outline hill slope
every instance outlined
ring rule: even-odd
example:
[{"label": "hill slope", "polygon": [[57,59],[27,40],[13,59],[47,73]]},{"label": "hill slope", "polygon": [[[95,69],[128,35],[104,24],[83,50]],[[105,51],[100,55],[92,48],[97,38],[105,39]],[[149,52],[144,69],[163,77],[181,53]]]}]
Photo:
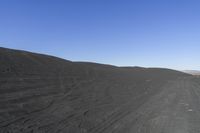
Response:
[{"label": "hill slope", "polygon": [[177,80],[182,77],[189,77],[191,76],[177,71],[168,69],[129,67],[118,67],[109,65],[105,65],[93,63],[73,62],[61,59],[56,57],[23,51],[0,48],[0,127],[0,131],[6,133],[10,132],[23,133],[55,133],[59,132],[68,133],[86,133],[109,132],[113,131],[118,132],[123,132],[118,122],[125,124],[124,127],[128,125],[123,119],[127,117],[127,115],[143,106],[153,97],[161,93],[172,80]]}]

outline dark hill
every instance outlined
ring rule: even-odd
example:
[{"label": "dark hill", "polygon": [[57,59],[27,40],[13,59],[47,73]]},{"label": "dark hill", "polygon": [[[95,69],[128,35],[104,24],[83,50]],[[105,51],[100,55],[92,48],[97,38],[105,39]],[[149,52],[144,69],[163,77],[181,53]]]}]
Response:
[{"label": "dark hill", "polygon": [[152,97],[162,91],[164,85],[173,80],[175,80],[181,77],[186,77],[191,76],[181,72],[168,69],[131,67],[119,67],[94,63],[78,62],[73,62],[51,56],[23,51],[0,48],[0,132],[5,133],[87,133],[110,132],[108,129],[114,128],[114,124],[122,118],[126,116],[131,110],[135,110],[146,102]]}]

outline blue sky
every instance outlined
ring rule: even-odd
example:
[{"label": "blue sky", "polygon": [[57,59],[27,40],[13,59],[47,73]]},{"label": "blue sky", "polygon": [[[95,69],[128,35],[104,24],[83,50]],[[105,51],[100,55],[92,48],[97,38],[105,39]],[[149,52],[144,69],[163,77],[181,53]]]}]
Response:
[{"label": "blue sky", "polygon": [[0,0],[0,46],[9,48],[20,49],[53,55],[70,60],[77,61],[86,61],[110,64],[121,66],[164,67],[183,70],[186,69],[200,69],[200,61],[199,63],[200,53],[200,1],[196,0]]}]

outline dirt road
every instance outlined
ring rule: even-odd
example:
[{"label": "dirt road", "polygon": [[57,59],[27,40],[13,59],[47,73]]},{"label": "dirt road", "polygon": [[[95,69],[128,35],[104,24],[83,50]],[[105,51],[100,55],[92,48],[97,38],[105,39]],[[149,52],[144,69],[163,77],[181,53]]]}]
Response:
[{"label": "dirt road", "polygon": [[[65,96],[62,96],[60,100],[55,101],[44,109],[44,110],[29,114],[26,115],[17,119],[2,122],[1,125],[0,131],[4,133],[10,132],[17,133],[19,132],[24,133],[70,133],[200,133],[200,84],[191,77],[181,78],[168,82],[159,89],[156,90],[150,94],[148,91],[137,97],[135,97],[127,103],[112,109],[110,109],[110,112],[104,108],[111,105],[97,105],[98,110],[92,113],[92,108],[86,104],[80,109],[76,111],[71,111],[69,104],[66,100]],[[97,112],[99,113],[104,112],[104,115],[98,116],[98,122],[97,119]],[[90,123],[90,121],[95,121],[99,124]]]},{"label": "dirt road", "polygon": [[200,85],[193,81],[189,78],[182,78],[174,81],[171,81],[163,87],[163,90],[159,93],[152,97],[147,102],[137,109],[129,111],[130,113],[123,118],[116,122],[112,124],[112,126],[101,132],[111,133],[109,132],[118,133],[116,132],[125,133],[181,133],[200,133]]}]

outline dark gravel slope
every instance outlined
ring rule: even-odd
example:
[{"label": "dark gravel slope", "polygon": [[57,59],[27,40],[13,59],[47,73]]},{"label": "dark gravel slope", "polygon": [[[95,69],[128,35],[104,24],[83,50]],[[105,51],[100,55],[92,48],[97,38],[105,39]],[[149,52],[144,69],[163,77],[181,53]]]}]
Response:
[{"label": "dark gravel slope", "polygon": [[[93,63],[73,62],[50,56],[23,51],[0,48],[0,132],[5,133],[105,133],[103,132],[136,133],[159,133],[162,131],[169,133],[184,133],[190,130],[196,133],[199,118],[192,119],[196,116],[185,113],[179,103],[190,104],[194,106],[199,103],[198,94],[195,89],[195,84],[198,89],[198,79],[194,79],[189,75],[176,71],[168,69],[131,67],[118,67],[107,65]],[[173,112],[180,116],[183,121],[179,121],[177,116],[173,117]],[[174,120],[174,127],[170,126],[172,120]],[[194,123],[194,127],[190,126],[190,122]],[[192,108],[192,110],[185,110],[191,112],[196,108]],[[189,102],[185,97],[191,98]],[[187,91],[190,87],[192,91]]]}]

